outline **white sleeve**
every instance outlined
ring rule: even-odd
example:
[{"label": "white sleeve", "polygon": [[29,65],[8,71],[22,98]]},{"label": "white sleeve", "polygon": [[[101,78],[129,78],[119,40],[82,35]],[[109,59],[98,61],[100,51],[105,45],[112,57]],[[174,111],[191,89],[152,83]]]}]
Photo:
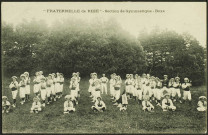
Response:
[{"label": "white sleeve", "polygon": [[13,83],[10,83],[9,87],[10,89],[14,86]]}]

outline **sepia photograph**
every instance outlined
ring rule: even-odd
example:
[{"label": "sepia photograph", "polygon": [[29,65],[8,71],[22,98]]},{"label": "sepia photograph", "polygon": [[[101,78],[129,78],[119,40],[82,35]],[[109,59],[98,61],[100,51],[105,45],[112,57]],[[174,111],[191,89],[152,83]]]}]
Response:
[{"label": "sepia photograph", "polygon": [[207,134],[207,17],[207,9],[206,2],[1,2],[1,47],[2,89],[2,133],[62,134],[148,134]]}]

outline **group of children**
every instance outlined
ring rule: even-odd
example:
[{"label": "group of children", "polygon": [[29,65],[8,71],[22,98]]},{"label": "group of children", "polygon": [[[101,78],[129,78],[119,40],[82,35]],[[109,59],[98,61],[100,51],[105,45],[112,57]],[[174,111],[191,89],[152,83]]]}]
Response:
[{"label": "group of children", "polygon": [[[169,79],[167,75],[164,75],[164,79],[159,79],[158,77],[150,76],[150,74],[142,74],[141,78],[137,73],[135,76],[132,74],[127,74],[126,77],[124,84],[125,85],[123,90],[121,90],[122,81],[120,76],[113,73],[109,82],[110,84],[110,94],[114,103],[113,105],[115,105],[120,108],[120,111],[125,111],[127,108],[129,98],[130,99],[134,99],[139,102],[138,103],[142,105],[142,109],[145,111],[153,111],[154,107],[152,104],[153,100],[158,106],[160,106],[164,112],[169,110],[174,111],[176,110],[176,105],[175,107],[174,102],[179,101],[181,104],[183,100],[184,102],[188,100],[190,104],[191,98],[191,91],[190,93],[191,82],[188,78],[184,78],[184,82],[180,84],[180,78],[178,77],[173,78]],[[107,86],[103,87],[100,86],[104,85],[108,85],[105,83],[109,80],[108,79],[104,79],[107,80],[103,85],[102,82],[102,78],[105,77],[105,74],[103,74],[103,77],[99,79],[97,78],[97,74],[95,73],[91,73],[91,78],[89,81],[90,85],[88,90],[90,93],[93,99],[92,103],[96,101],[97,97],[101,97],[101,92],[103,88],[107,89]],[[200,111],[206,110],[206,101],[205,97],[203,96],[199,98],[199,101],[197,110]],[[181,90],[183,93],[183,98],[181,98]]]},{"label": "group of children", "polygon": [[[173,103],[177,101],[181,103],[186,100],[191,101],[191,91],[190,93],[191,82],[188,78],[184,78],[184,82],[180,84],[180,78],[178,77],[168,79],[168,75],[164,75],[164,79],[159,79],[158,77],[150,76],[150,74],[142,74],[142,76],[130,74],[126,74],[126,79],[124,83],[124,89],[121,90],[122,80],[120,76],[113,73],[110,80],[103,74],[99,80],[96,72],[90,74],[91,77],[89,81],[89,87],[88,91],[94,105],[90,108],[94,111],[102,112],[106,110],[106,106],[102,98],[102,94],[108,94],[107,85],[109,81],[110,87],[110,94],[113,104],[120,108],[119,110],[123,111],[127,110],[128,100],[133,99],[142,105],[142,109],[145,111],[153,111],[154,107],[152,103],[153,101],[165,111],[171,110],[175,112],[176,108]],[[62,97],[63,91],[64,78],[62,73],[54,73],[50,74],[46,77],[44,77],[43,72],[39,70],[34,78],[33,83],[34,83],[33,88],[35,94],[32,105],[31,109],[31,113],[37,113],[42,110],[41,108],[46,106],[46,99],[48,104]],[[9,86],[12,94],[13,104],[11,105],[6,96],[2,96],[2,111],[7,113],[11,110],[11,106],[16,107],[16,99],[18,92],[21,100],[20,102],[23,106],[23,104],[30,99],[30,86],[31,80],[28,72],[24,72],[24,73],[20,75],[20,80],[18,84],[17,77],[12,75],[12,81]],[[64,103],[64,113],[74,112],[80,96],[80,91],[79,84],[81,79],[79,72],[72,74],[70,81],[69,90],[70,88],[70,94],[65,96],[66,101]],[[197,111],[206,111],[206,107],[207,105],[205,96],[200,96]],[[183,98],[181,98],[181,89],[183,93]]]},{"label": "group of children", "polygon": [[[46,78],[43,74],[43,71],[39,71],[35,73],[36,77],[35,75],[33,82],[34,83],[33,87],[33,90],[35,94],[35,96],[33,99],[33,103],[31,109],[31,113],[41,111],[41,107],[45,107],[46,103],[46,98],[47,100],[47,104],[49,104],[53,101],[55,101],[60,98],[62,97],[63,87],[64,82],[64,78],[62,73],[56,73],[49,74]],[[20,80],[18,84],[17,79],[17,77],[16,76],[12,76],[12,81],[9,86],[9,88],[11,89],[13,101],[12,107],[13,106],[15,109],[16,105],[16,100],[18,92],[21,100],[20,99],[20,104],[22,104],[22,105],[27,101],[29,101],[30,95],[30,86],[31,80],[28,72],[24,72],[24,73],[20,75]]]}]

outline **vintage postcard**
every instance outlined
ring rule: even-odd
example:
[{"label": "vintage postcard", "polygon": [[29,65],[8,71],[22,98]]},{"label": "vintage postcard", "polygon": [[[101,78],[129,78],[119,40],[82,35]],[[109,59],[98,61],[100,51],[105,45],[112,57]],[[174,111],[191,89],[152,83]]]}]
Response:
[{"label": "vintage postcard", "polygon": [[65,133],[69,134],[80,133],[87,133],[110,134],[119,133],[124,134],[128,133],[141,134],[164,134],[168,133],[181,134],[202,134],[207,132],[207,37],[206,2],[2,2],[1,15],[1,51],[2,69],[2,133]]}]

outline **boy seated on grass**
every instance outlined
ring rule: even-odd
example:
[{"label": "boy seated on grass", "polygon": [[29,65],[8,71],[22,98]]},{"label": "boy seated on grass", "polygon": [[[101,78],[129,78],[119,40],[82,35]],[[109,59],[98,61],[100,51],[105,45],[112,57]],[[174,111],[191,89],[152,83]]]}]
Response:
[{"label": "boy seated on grass", "polygon": [[40,98],[37,97],[39,96],[35,97],[34,96],[33,101],[30,113],[37,113],[41,111],[42,110],[41,107]]},{"label": "boy seated on grass", "polygon": [[94,112],[98,112],[96,111],[101,112],[102,112],[106,110],[106,106],[104,102],[103,102],[101,97],[97,97],[97,99],[94,105],[91,107]]},{"label": "boy seated on grass", "polygon": [[207,104],[206,97],[204,96],[200,96],[199,98],[197,110],[200,111],[206,111],[207,109]]},{"label": "boy seated on grass", "polygon": [[7,112],[5,113],[9,113],[11,108],[11,106],[10,102],[9,102],[7,97],[6,96],[2,96],[2,113]]},{"label": "boy seated on grass", "polygon": [[144,111],[153,112],[154,107],[149,100],[150,100],[150,98],[148,94],[147,95],[143,95],[143,99],[142,104],[143,108],[141,109]]},{"label": "boy seated on grass", "polygon": [[170,111],[168,110],[175,111],[176,110],[176,106],[174,106],[172,100],[170,99],[170,95],[168,92],[164,94],[164,99],[162,101],[162,107],[163,111]]},{"label": "boy seated on grass", "polygon": [[73,104],[72,100],[72,96],[68,95],[65,96],[66,101],[64,103],[64,114],[67,114],[71,112],[75,112],[74,104]]}]

